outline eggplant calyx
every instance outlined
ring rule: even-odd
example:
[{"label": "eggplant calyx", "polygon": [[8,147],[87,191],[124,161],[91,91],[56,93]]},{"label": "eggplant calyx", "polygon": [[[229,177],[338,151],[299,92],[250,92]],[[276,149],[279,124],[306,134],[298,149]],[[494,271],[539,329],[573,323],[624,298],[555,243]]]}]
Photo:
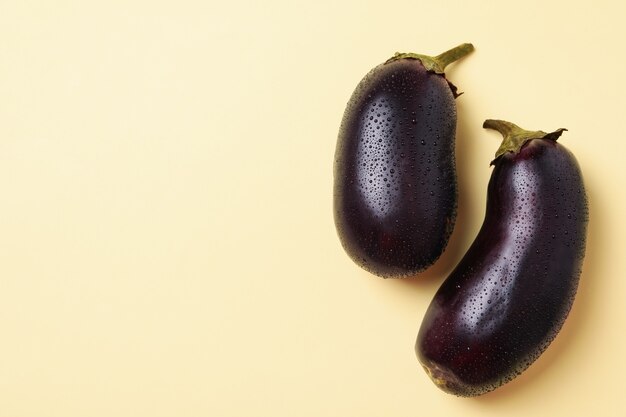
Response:
[{"label": "eggplant calyx", "polygon": [[523,129],[509,121],[489,119],[483,123],[483,128],[495,130],[502,134],[503,140],[495,155],[494,159],[490,165],[493,165],[498,158],[508,152],[518,153],[525,143],[533,139],[541,139],[550,140],[556,142],[563,132],[568,129],[560,128],[555,131],[547,133],[543,131],[531,131]]},{"label": "eggplant calyx", "polygon": [[474,46],[470,43],[464,43],[453,48],[434,57],[413,53],[401,53],[397,52],[395,55],[385,62],[385,64],[402,59],[416,59],[420,61],[428,71],[440,74],[444,74],[445,68],[450,64],[462,58],[474,50]]}]

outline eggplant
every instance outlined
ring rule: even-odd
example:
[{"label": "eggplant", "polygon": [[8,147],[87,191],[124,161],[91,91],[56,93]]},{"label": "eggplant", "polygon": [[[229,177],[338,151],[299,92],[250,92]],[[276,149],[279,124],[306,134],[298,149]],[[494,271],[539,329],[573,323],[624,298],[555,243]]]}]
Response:
[{"label": "eggplant", "polygon": [[585,248],[588,213],[587,199],[580,169],[574,155],[557,141],[565,128],[551,133],[524,130],[511,123],[498,120],[486,120],[483,126],[500,132],[505,137],[492,164],[494,168],[489,182],[485,218],[479,233],[460,262],[438,290],[425,315],[417,337],[416,352],[420,362],[435,384],[446,392],[460,396],[476,396],[491,391],[516,377],[541,355],[560,330],[570,310],[577,290]]},{"label": "eggplant", "polygon": [[457,88],[445,79],[444,68],[474,50],[472,44],[463,44],[435,57],[402,52],[370,71],[358,85],[346,107],[337,141],[334,165],[334,220],[342,246],[355,263],[373,274],[386,278],[412,275],[430,266],[442,253],[446,246],[456,219],[457,192],[455,162],[456,100]]}]

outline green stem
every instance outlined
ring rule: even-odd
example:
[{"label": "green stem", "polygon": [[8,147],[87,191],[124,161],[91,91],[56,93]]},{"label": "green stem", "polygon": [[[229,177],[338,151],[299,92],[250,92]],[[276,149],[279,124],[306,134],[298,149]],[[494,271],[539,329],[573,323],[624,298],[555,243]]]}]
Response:
[{"label": "green stem", "polygon": [[462,58],[467,55],[474,50],[474,46],[470,43],[465,43],[440,54],[433,58],[443,70],[450,64]]},{"label": "green stem", "polygon": [[491,164],[502,155],[508,152],[518,153],[525,143],[533,139],[543,139],[555,141],[561,136],[562,132],[568,129],[560,128],[553,132],[548,133],[541,131],[531,131],[523,129],[509,121],[489,119],[483,123],[483,128],[495,130],[502,134],[503,140],[500,146],[496,152],[495,157]]},{"label": "green stem", "polygon": [[420,54],[410,53],[397,53],[385,63],[389,63],[401,59],[416,59],[421,61],[421,62],[427,70],[439,74],[443,74],[448,65],[464,57],[474,50],[472,43],[465,43],[460,45],[434,57]]}]

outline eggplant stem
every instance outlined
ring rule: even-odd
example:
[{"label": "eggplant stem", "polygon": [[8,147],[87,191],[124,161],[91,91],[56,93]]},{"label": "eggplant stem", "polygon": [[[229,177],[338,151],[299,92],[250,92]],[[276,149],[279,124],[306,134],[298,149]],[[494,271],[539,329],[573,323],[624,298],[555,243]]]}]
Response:
[{"label": "eggplant stem", "polygon": [[464,57],[473,51],[474,51],[474,46],[470,43],[464,43],[457,46],[434,57],[433,60],[437,61],[438,65],[442,68],[442,72],[450,64]]},{"label": "eggplant stem", "polygon": [[491,166],[501,156],[507,152],[518,153],[525,143],[533,139],[543,139],[555,141],[561,136],[562,132],[568,130],[564,128],[557,129],[556,131],[548,133],[541,131],[531,131],[523,129],[516,125],[508,121],[492,119],[487,119],[483,124],[483,128],[495,130],[499,132],[503,137],[502,143],[496,152],[494,160],[491,162]]},{"label": "eggplant stem", "polygon": [[413,53],[397,53],[391,58],[385,62],[385,64],[402,59],[418,59],[427,70],[439,74],[444,74],[445,68],[450,64],[464,57],[474,50],[474,46],[470,43],[464,43],[453,48],[434,57]]}]

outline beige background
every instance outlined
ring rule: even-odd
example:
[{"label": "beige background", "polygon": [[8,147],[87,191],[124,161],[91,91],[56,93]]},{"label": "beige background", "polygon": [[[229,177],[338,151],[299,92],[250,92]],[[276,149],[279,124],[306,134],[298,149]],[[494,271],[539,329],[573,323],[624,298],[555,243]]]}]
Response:
[{"label": "beige background", "polygon": [[[570,1],[351,1],[341,2],[257,1],[0,1],[0,417],[59,416],[488,416],[617,416],[624,411],[626,256],[624,113],[625,109],[624,2],[598,0],[587,8]],[[540,360],[514,382],[479,399],[461,399],[439,392],[418,365],[412,349],[422,315],[437,287],[469,246],[482,221],[490,160],[499,143],[498,135],[480,128],[484,118],[505,118],[531,129],[569,128],[560,141],[579,157],[591,201],[591,219],[584,273],[575,306],[561,334]],[[446,73],[465,94],[458,99],[458,165],[461,189],[459,221],[445,256],[429,271],[415,280],[383,281],[357,268],[342,251],[332,221],[332,162],[337,132],[345,105],[361,76],[399,50],[435,54],[463,42],[473,42],[478,50]]]}]

